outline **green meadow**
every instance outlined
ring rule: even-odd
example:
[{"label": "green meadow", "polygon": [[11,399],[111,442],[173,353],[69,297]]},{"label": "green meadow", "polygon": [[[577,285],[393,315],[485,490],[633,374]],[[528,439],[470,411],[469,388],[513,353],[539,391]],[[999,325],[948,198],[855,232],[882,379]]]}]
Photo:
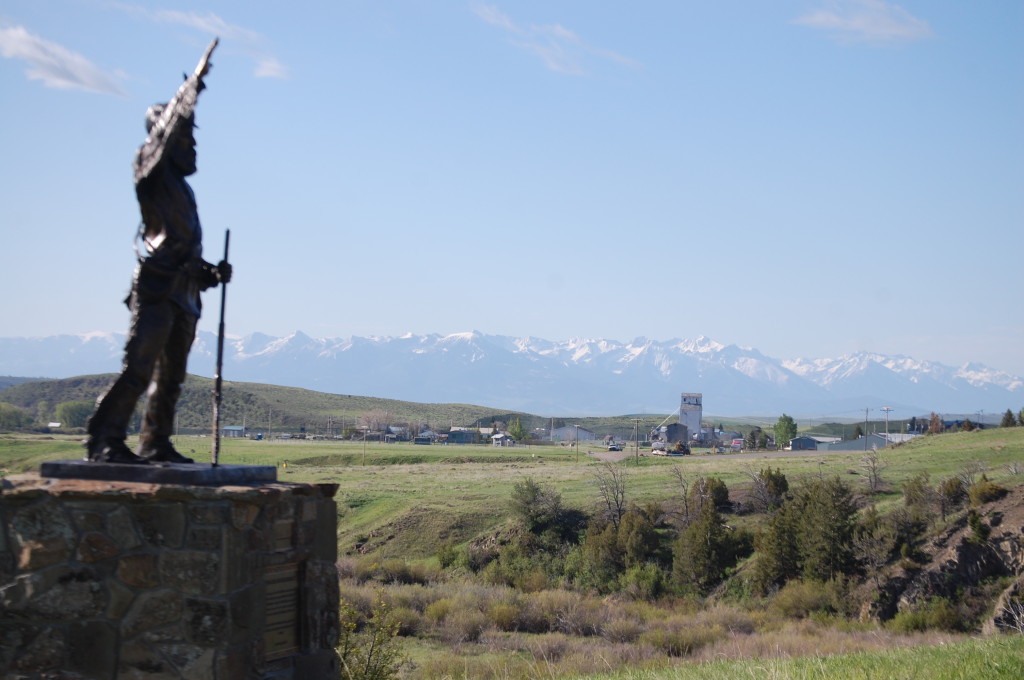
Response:
[{"label": "green meadow", "polygon": [[[848,615],[809,610],[793,615],[792,598],[811,596],[789,587],[769,599],[735,592],[703,599],[670,597],[651,602],[621,596],[571,592],[553,584],[528,591],[482,580],[468,572],[443,569],[438,555],[442,546],[464,547],[509,529],[509,495],[516,484],[530,479],[557,490],[564,505],[591,514],[601,501],[597,477],[610,466],[622,474],[627,499],[638,504],[681,497],[680,481],[716,476],[728,486],[731,500],[742,500],[753,474],[767,466],[782,471],[793,486],[821,477],[842,479],[866,502],[865,452],[772,452],[714,455],[698,449],[693,456],[671,457],[626,454],[620,461],[606,462],[603,447],[540,446],[496,447],[366,442],[223,439],[222,463],[276,466],[279,481],[337,484],[339,565],[343,598],[368,617],[372,600],[383,593],[403,627],[398,640],[405,658],[399,678],[468,679],[684,680],[690,678],[1024,678],[1024,635],[979,636],[973,631],[900,631],[878,622],[860,622]],[[933,483],[961,474],[982,475],[1007,488],[1019,486],[1024,462],[1024,427],[934,435],[877,452],[883,487],[869,501],[883,513],[903,507],[902,485],[925,472]],[[0,434],[0,474],[9,475],[36,469],[41,461],[81,457],[83,449],[77,437]],[[176,439],[178,449],[202,462],[210,459],[211,439],[184,435]],[[729,522],[753,526],[752,516],[730,516]]]}]

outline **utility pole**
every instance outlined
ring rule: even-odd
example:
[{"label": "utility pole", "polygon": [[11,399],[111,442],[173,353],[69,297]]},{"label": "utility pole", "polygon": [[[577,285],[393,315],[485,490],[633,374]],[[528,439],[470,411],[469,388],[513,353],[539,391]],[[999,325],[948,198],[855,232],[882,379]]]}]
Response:
[{"label": "utility pole", "polygon": [[634,434],[635,454],[635,458],[638,466],[639,464],[639,425],[640,421],[639,417],[634,419]]},{"label": "utility pole", "polygon": [[579,461],[579,425],[575,423],[575,440],[574,438],[575,447],[576,463],[580,462]]},{"label": "utility pole", "polygon": [[886,445],[889,445],[889,413],[894,410],[890,407],[886,406],[881,409],[885,413],[886,421],[886,431],[885,429],[886,437]]}]

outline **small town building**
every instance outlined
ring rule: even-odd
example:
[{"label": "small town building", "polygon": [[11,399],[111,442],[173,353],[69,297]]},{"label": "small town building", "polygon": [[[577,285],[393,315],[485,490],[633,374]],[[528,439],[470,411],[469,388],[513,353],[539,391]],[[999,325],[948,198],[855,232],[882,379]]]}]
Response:
[{"label": "small town building", "polygon": [[479,432],[475,430],[463,429],[453,429],[447,436],[447,442],[451,444],[474,444],[479,443],[480,439]]},{"label": "small town building", "polygon": [[808,436],[800,436],[791,440],[789,449],[793,451],[818,450],[818,442],[815,438]]}]

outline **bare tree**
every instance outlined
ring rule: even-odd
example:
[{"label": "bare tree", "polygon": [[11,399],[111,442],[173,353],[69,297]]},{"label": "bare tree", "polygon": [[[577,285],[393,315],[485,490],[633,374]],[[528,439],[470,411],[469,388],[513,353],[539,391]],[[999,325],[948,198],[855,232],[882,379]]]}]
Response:
[{"label": "bare tree", "polygon": [[860,459],[861,474],[867,479],[868,493],[872,495],[879,492],[883,484],[881,472],[888,465],[878,456],[876,451],[871,451]]},{"label": "bare tree", "polygon": [[594,476],[598,483],[598,492],[606,514],[609,521],[618,529],[619,523],[626,510],[625,494],[626,496],[625,472],[620,468],[606,462],[595,471]]},{"label": "bare tree", "polygon": [[957,475],[965,489],[969,489],[975,483],[977,476],[984,475],[987,471],[987,467],[982,461],[972,461],[965,463]]},{"label": "bare tree", "polygon": [[688,502],[690,483],[688,479],[682,472],[679,466],[672,468],[672,473],[679,485],[681,502],[679,505],[680,509],[674,513],[681,522],[684,527],[689,525],[689,502]]},{"label": "bare tree", "polygon": [[1012,630],[1024,636],[1024,601],[1011,599],[1004,604],[1000,612],[1000,627],[1006,630]]},{"label": "bare tree", "polygon": [[390,412],[384,409],[375,409],[360,415],[359,419],[361,424],[369,431],[382,431],[389,426],[392,416]]}]

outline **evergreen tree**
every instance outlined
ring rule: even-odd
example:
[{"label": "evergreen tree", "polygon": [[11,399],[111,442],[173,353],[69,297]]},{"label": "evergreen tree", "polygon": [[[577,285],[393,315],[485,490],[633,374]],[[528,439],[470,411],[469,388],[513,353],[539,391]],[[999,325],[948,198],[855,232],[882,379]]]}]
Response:
[{"label": "evergreen tree", "polygon": [[784,585],[787,581],[799,575],[799,550],[796,531],[800,518],[796,507],[783,504],[774,514],[758,536],[755,545],[757,558],[754,567],[753,584],[756,590],[764,594]]},{"label": "evergreen tree", "polygon": [[764,528],[757,541],[757,559],[754,569],[753,586],[762,593],[766,593],[799,576],[824,581],[848,572],[854,567],[853,536],[857,509],[850,488],[838,478],[813,481],[796,492],[792,500],[783,504]]},{"label": "evergreen tree", "polygon": [[621,560],[623,565],[627,569],[644,564],[655,553],[659,546],[659,537],[655,522],[661,510],[654,504],[643,509],[632,505],[623,516],[618,529],[616,540],[617,547],[622,556]]},{"label": "evergreen tree", "polygon": [[1013,427],[1017,426],[1017,422],[1011,409],[1007,409],[1002,418],[1000,425],[1001,428]]},{"label": "evergreen tree", "polygon": [[695,521],[685,528],[676,541],[673,552],[673,580],[684,592],[705,595],[724,578],[728,570],[735,566],[739,557],[749,552],[751,542],[748,533],[739,533],[726,527],[719,512],[712,503],[704,503]]},{"label": "evergreen tree", "polygon": [[813,481],[799,496],[798,505],[802,519],[799,526],[797,539],[801,558],[801,569],[804,576],[818,580],[825,581],[848,572],[853,565],[852,541],[854,525],[857,510],[851,489],[838,478]]},{"label": "evergreen tree", "polygon": [[689,514],[696,515],[700,513],[704,505],[710,504],[718,509],[727,508],[730,504],[728,487],[721,479],[713,477],[699,477],[689,489],[689,495],[687,499]]}]

